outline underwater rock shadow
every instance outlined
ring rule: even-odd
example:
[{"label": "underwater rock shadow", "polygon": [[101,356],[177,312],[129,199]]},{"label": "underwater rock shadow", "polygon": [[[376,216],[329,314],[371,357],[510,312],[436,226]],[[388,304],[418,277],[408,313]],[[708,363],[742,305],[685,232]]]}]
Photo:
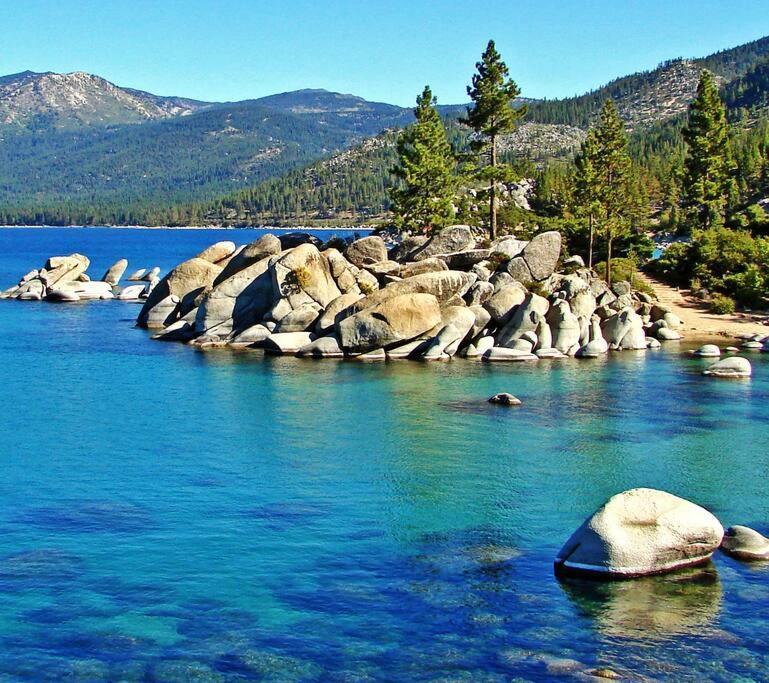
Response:
[{"label": "underwater rock shadow", "polygon": [[702,635],[703,629],[719,618],[723,597],[721,583],[715,567],[710,563],[701,567],[677,571],[670,574],[625,580],[604,581],[586,578],[562,577],[557,582],[578,613],[592,621],[599,632],[611,637],[636,640],[655,640],[688,634]]},{"label": "underwater rock shadow", "polygon": [[85,501],[80,500],[26,509],[18,513],[14,520],[18,523],[53,531],[92,533],[141,533],[157,527],[149,513],[144,507],[131,503],[93,500]]}]

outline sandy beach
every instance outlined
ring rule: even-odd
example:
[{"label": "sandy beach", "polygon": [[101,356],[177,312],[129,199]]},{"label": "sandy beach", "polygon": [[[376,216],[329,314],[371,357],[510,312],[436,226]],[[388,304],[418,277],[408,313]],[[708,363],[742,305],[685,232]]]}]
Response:
[{"label": "sandy beach", "polygon": [[660,303],[678,316],[684,323],[681,332],[686,340],[717,340],[721,342],[725,339],[733,339],[742,334],[769,334],[769,327],[764,323],[769,321],[769,314],[761,312],[751,313],[739,312],[729,315],[718,315],[711,312],[706,303],[692,296],[689,290],[672,287],[644,273],[640,273],[636,276],[653,288]]}]

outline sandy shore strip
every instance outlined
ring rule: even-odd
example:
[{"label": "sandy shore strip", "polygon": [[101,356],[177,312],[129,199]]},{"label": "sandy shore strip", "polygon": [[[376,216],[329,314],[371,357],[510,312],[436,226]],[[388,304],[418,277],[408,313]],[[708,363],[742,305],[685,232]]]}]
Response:
[{"label": "sandy shore strip", "polygon": [[636,277],[648,284],[655,292],[660,304],[678,316],[683,322],[683,327],[680,331],[686,340],[716,340],[722,342],[726,339],[734,339],[741,334],[758,334],[769,335],[769,328],[765,323],[769,322],[769,313],[743,313],[739,312],[729,315],[718,315],[710,312],[708,305],[701,300],[691,296],[689,290],[672,287],[644,273],[639,273]]}]

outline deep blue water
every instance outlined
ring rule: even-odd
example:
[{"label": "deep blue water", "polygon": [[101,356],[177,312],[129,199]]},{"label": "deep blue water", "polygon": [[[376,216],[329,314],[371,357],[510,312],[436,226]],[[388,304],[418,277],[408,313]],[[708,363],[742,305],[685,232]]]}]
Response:
[{"label": "deep blue water", "polygon": [[[488,681],[547,680],[603,665],[636,680],[766,680],[769,658],[769,571],[717,555],[712,566],[693,574],[614,584],[559,583],[551,573],[554,554],[576,526],[610,495],[636,485],[663,488],[710,508],[724,524],[743,523],[768,532],[769,357],[753,356],[754,378],[745,382],[714,381],[698,374],[704,362],[682,357],[677,347],[661,352],[614,354],[609,359],[516,365],[388,363],[377,364],[264,357],[258,352],[197,351],[182,345],[155,342],[133,326],[138,306],[116,301],[65,305],[0,300],[0,458],[0,680]],[[172,265],[218,239],[248,242],[255,232],[0,229],[0,286],[7,287],[50,255],[78,251],[91,257],[96,278],[118,257],[129,257],[131,268]],[[524,399],[520,410],[490,406],[486,397],[507,390]]]}]

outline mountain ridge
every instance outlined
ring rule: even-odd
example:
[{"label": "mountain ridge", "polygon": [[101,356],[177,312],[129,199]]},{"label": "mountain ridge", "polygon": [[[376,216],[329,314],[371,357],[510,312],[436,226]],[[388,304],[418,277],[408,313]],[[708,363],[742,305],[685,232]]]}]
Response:
[{"label": "mountain ridge", "polygon": [[[401,129],[413,120],[413,109],[311,87],[233,103],[208,102],[175,96],[161,96],[131,88],[122,88],[98,76],[81,72],[66,74],[27,71],[0,77],[0,202],[7,207],[20,207],[36,216],[38,207],[101,206],[147,207],[190,202],[207,202],[276,178],[275,188],[290,173],[324,159],[339,158],[333,178],[323,167],[316,177],[338,182],[340,169],[356,155],[347,153],[385,131]],[[606,97],[614,97],[629,129],[641,131],[682,115],[694,94],[701,67],[711,68],[743,111],[754,117],[769,106],[767,69],[759,65],[769,58],[769,36],[698,59],[674,59],[661,63],[656,69],[624,76],[582,96],[560,100],[526,100],[530,111],[519,132],[502,142],[509,154],[537,162],[573,153]],[[353,165],[355,172],[375,174],[373,185],[381,195],[382,168],[371,168],[387,156],[378,152]],[[452,120],[465,113],[466,104],[437,106],[444,119]],[[362,197],[360,189],[352,180],[343,179],[356,195]],[[339,196],[339,192],[319,193],[325,197]],[[364,199],[363,206],[381,205]]]}]

